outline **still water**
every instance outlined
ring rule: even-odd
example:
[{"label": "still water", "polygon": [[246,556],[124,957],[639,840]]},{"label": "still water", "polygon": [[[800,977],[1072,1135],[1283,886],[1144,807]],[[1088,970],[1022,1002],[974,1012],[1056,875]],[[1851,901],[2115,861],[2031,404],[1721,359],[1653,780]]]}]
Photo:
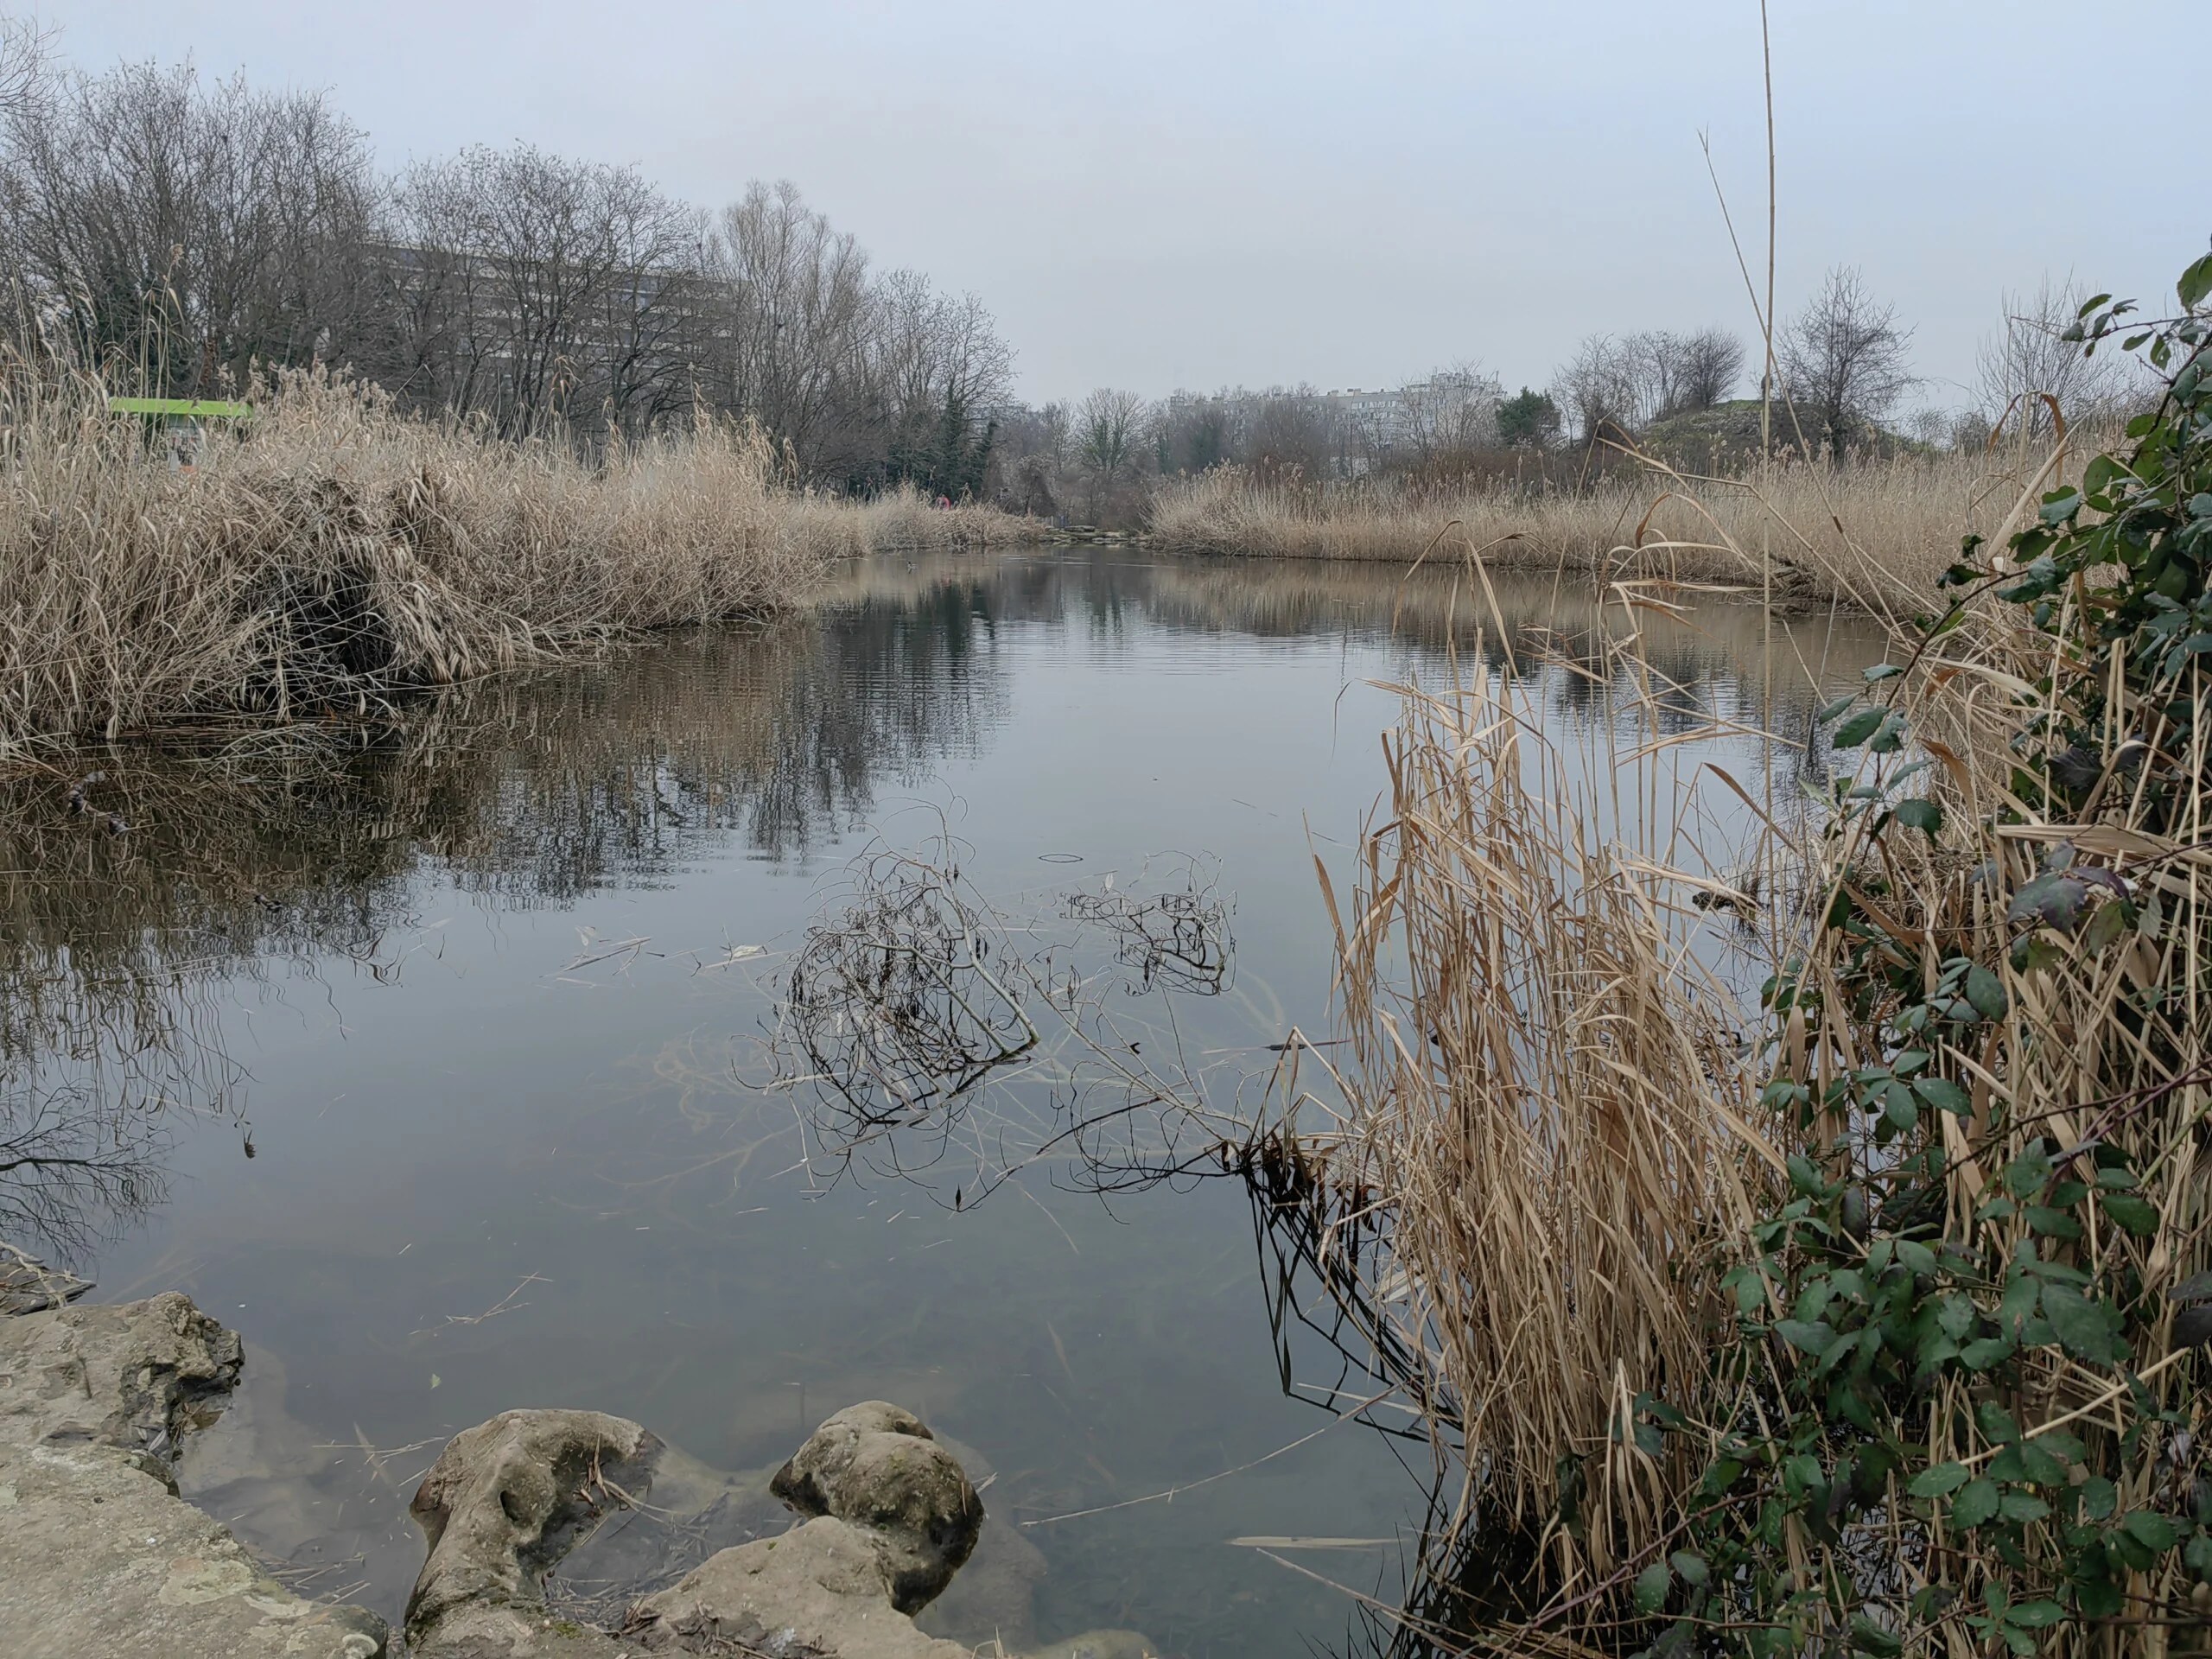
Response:
[{"label": "still water", "polygon": [[[1067,550],[855,566],[819,611],[762,626],[704,632],[429,705],[371,747],[310,762],[276,744],[207,764],[105,757],[93,798],[130,830],[90,832],[49,779],[16,786],[4,817],[6,1141],[93,1163],[25,1162],[0,1179],[0,1231],[99,1278],[98,1300],[181,1287],[246,1338],[248,1386],[185,1471],[188,1491],[307,1583],[398,1616],[422,1554],[406,1500],[447,1435],[516,1405],[593,1407],[635,1419],[718,1470],[772,1466],[829,1411],[867,1397],[905,1404],[990,1471],[991,1567],[923,1621],[947,1634],[1026,1645],[1102,1626],[1141,1630],[1161,1654],[1215,1659],[1356,1645],[1353,1604],[1236,1539],[1375,1540],[1287,1555],[1319,1575],[1388,1599],[1422,1504],[1421,1455],[1291,1393],[1248,1198],[1227,1180],[1127,1179],[1163,1147],[1155,1122],[1093,1160],[1033,1153],[1098,1053],[1059,1052],[948,1131],[845,1146],[822,1125],[823,1087],[768,1041],[795,952],[858,898],[857,855],[954,845],[962,886],[1007,950],[1046,950],[1122,1039],[1161,1051],[1223,1108],[1256,1097],[1287,1032],[1327,1029],[1329,938],[1312,861],[1344,859],[1383,783],[1378,741],[1397,704],[1375,681],[1441,681],[1474,640],[1475,601],[1375,569],[1175,562],[1121,550]],[[1717,716],[1787,733],[1878,650],[1869,632],[1820,619],[1770,633],[1751,611],[1712,601],[1687,620],[1645,620],[1685,725]],[[1574,633],[1599,617],[1587,588],[1522,581],[1498,589],[1506,620]],[[1198,965],[1131,951],[1130,917],[1198,918]],[[1601,716],[1602,701],[1562,676],[1551,709],[1563,729]],[[1708,741],[1699,753],[1759,766],[1749,737]]]}]

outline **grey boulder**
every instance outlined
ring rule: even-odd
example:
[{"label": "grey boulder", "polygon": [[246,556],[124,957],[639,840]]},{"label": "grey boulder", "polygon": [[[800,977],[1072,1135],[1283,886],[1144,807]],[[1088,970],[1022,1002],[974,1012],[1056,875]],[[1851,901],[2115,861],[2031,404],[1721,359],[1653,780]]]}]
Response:
[{"label": "grey boulder", "polygon": [[116,1654],[224,1655],[234,1659],[378,1659],[387,1647],[384,1624],[361,1608],[315,1605],[274,1580],[225,1528],[177,1497],[172,1465],[181,1443],[220,1409],[244,1363],[240,1339],[174,1293],[125,1306],[58,1307],[0,1319],[0,1651],[13,1659],[108,1659]]},{"label": "grey boulder", "polygon": [[640,1425],[602,1414],[579,1410],[513,1410],[454,1437],[417,1490],[410,1510],[429,1541],[428,1556],[409,1602],[405,1624],[410,1651],[424,1659],[506,1659],[506,1656],[571,1655],[585,1659],[617,1651],[603,1635],[550,1616],[543,1602],[542,1580],[606,1516],[635,1503],[647,1491],[662,1444]]}]

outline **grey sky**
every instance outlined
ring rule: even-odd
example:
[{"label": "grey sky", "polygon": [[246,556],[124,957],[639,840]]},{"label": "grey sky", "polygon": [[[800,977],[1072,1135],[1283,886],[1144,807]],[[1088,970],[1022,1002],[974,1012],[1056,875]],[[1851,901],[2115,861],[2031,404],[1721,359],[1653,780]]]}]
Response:
[{"label": "grey sky", "polygon": [[[1748,254],[1763,261],[1764,169],[1757,0],[1295,3],[946,0],[521,4],[502,0],[48,2],[65,55],[83,66],[191,55],[205,71],[324,89],[372,134],[385,162],[512,139],[639,167],[675,194],[716,206],[753,177],[789,177],[877,257],[983,296],[1016,350],[1021,391],[1040,400],[1111,383],[1150,394],[1230,383],[1376,386],[1465,358],[1537,385],[1585,332],[1724,323],[1749,336],[1755,326],[1697,143],[1707,131]],[[1833,261],[1850,261],[1915,324],[1924,403],[1957,403],[2005,288],[2031,287],[2046,271],[2155,298],[2212,232],[2196,104],[2164,67],[2199,54],[2207,0],[1774,0],[1783,315]],[[2132,156],[2156,157],[2167,187],[2135,182]]]}]

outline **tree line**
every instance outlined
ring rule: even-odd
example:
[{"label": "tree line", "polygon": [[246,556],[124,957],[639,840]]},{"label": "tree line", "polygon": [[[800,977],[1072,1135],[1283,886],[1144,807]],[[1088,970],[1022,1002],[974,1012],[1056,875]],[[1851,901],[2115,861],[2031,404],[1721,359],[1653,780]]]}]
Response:
[{"label": "tree line", "polygon": [[58,68],[35,27],[0,19],[0,249],[8,271],[0,326],[49,354],[118,370],[160,395],[221,395],[271,368],[323,364],[370,378],[407,407],[478,419],[510,438],[627,439],[711,414],[759,421],[808,483],[862,493],[906,481],[933,493],[1094,522],[1128,517],[1147,480],[1234,464],[1316,480],[1383,475],[1443,481],[1592,451],[1680,429],[1707,431],[1710,462],[1750,432],[1825,454],[1977,443],[2001,420],[2042,431],[2055,398],[2070,420],[2126,401],[2113,367],[2066,351],[2061,337],[2081,297],[2064,283],[2005,298],[2004,326],[1984,346],[1971,404],[1897,414],[1915,389],[1909,325],[1848,266],[1832,270],[1802,308],[1777,323],[1772,355],[1719,327],[1587,335],[1541,387],[1508,394],[1493,376],[1465,362],[1389,389],[1325,391],[1306,385],[1146,397],[1118,388],[1033,407],[1011,401],[1012,353],[975,295],[946,295],[912,270],[883,270],[788,183],[753,183],[717,213],[672,198],[632,168],[571,159],[528,145],[484,147],[381,171],[365,133],[317,92],[260,91],[239,78],[207,84],[189,67],[123,66],[99,74]]},{"label": "tree line", "polygon": [[976,296],[942,293],[918,271],[881,269],[788,183],[754,183],[716,213],[673,198],[631,168],[567,158],[527,144],[473,148],[389,173],[378,169],[365,134],[316,92],[263,92],[240,79],[204,82],[193,68],[127,65],[98,74],[54,68],[36,36],[17,25],[0,42],[0,243],[10,278],[4,300],[16,338],[43,351],[125,373],[157,396],[199,397],[236,391],[270,368],[327,365],[368,377],[407,406],[478,419],[518,440],[560,433],[590,443],[636,436],[709,413],[757,419],[811,483],[862,492],[903,481],[956,499],[982,494],[994,439],[989,416],[1007,397],[1013,355]]},{"label": "tree line", "polygon": [[1010,407],[1002,417],[994,492],[1006,505],[1099,522],[1134,521],[1147,478],[1198,473],[1223,464],[1313,481],[1378,477],[1452,485],[1508,478],[1543,484],[1584,478],[1634,445],[1700,467],[1738,464],[1758,452],[1827,459],[1980,447],[1998,428],[2037,439],[2051,432],[2054,404],[2068,422],[2112,416],[2133,408],[2140,388],[2124,362],[2086,358],[2063,338],[2085,296],[2069,282],[2004,296],[1999,327],[1982,343],[1967,403],[1899,411],[1923,383],[1910,363],[1913,331],[1853,267],[1837,266],[1776,330],[1773,353],[1722,328],[1592,334],[1581,340],[1544,387],[1507,394],[1495,376],[1465,363],[1386,391],[1323,391],[1310,385],[1176,393],[1155,402],[1110,387],[1074,402]]}]

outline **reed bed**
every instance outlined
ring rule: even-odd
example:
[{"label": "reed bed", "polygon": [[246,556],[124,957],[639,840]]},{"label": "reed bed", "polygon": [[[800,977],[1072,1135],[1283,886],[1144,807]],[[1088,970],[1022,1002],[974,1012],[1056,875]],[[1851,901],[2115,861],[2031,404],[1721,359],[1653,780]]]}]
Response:
[{"label": "reed bed", "polygon": [[[2120,682],[2121,646],[2101,637],[2101,588],[2077,581],[2040,625],[1983,588],[1941,639],[1900,635],[1880,697],[1915,740],[1847,760],[1864,794],[1805,801],[1710,767],[1656,787],[1686,733],[1662,721],[1667,689],[1624,638],[1599,677],[1622,717],[1590,724],[1591,753],[1565,753],[1546,734],[1534,676],[1492,652],[1440,689],[1407,686],[1383,801],[1344,906],[1321,874],[1338,934],[1339,1021],[1328,1122],[1300,1113],[1249,1158],[1279,1251],[1328,1289],[1345,1354],[1411,1403],[1460,1490],[1453,1523],[1474,1539],[1461,1560],[1517,1555],[1515,1572],[1458,1599],[1453,1629],[1406,1630],[1408,1652],[1590,1653],[1643,1648],[1665,1631],[1649,1616],[1685,1592],[1669,1551],[1725,1548],[1670,1641],[1702,1627],[1729,1652],[1777,1621],[1814,1648],[1954,1656],[1995,1649],[2123,1656],[2180,1653],[2212,1610],[2175,1548],[2120,1574],[2113,1613],[2088,1611],[2100,1534],[2037,1521],[2091,1474],[2121,1511],[2183,1516],[2202,1505],[2212,1178],[2200,1147],[2212,1091],[2208,721],[2212,685],[2191,657],[2080,753],[2038,762],[2020,735],[2056,730],[2061,704]],[[1856,1236],[1923,1238],[1945,1263],[1928,1306],[2017,1358],[1943,1362],[1879,1400],[1867,1435],[1915,1454],[1884,1498],[1833,1503],[1834,1526],[1773,1520],[1784,1481],[1738,1473],[1712,1485],[1719,1448],[1770,1445],[1831,1374],[1778,1332],[1823,1314],[1789,1287],[1879,1269]],[[2023,1434],[2079,1465],[2050,1502],[2005,1499],[2020,1538],[1978,1530],[1939,1497],[1981,1471],[2001,1481]],[[2126,1312],[2062,1344],[2019,1323],[2044,1272]],[[1891,1068],[1950,1092],[1901,1139],[1883,1122]],[[1847,1479],[1849,1424],[1818,1430],[1789,1478]],[[2105,779],[2084,798],[2038,798],[2020,781],[2030,763]],[[2056,454],[1987,523],[1999,536],[2032,521]],[[1752,842],[1696,834],[1698,793],[1725,795]],[[1883,808],[1909,793],[1942,809],[1908,833]],[[1770,1228],[1793,1197],[1831,1242]],[[1767,976],[1787,976],[1791,1001],[1762,1005]],[[1938,1014],[1925,1027],[1895,1023],[1924,996]],[[1986,974],[1969,1010],[1958,987],[1969,963]]]},{"label": "reed bed", "polygon": [[[1341,1152],[1360,1172],[1353,1185],[1387,1196],[1395,1220],[1382,1249],[1382,1305],[1429,1371],[1419,1390],[1459,1442],[1494,1474],[1486,1501],[1535,1531],[1553,1510],[1562,1452],[1611,1446],[1631,1402],[1703,1374],[1711,1333],[1724,1317],[1711,1245],[1746,1226],[1761,1172],[1737,1137],[1756,1092],[1735,1056],[1736,997],[1695,944],[1714,914],[1688,901],[1727,887],[1713,873],[1686,886],[1660,860],[1681,856],[1681,825],[1663,798],[1679,785],[1664,749],[1614,759],[1560,746],[1539,677],[1504,668],[1469,674],[1446,690],[1404,690],[1405,715],[1387,746],[1388,819],[1366,837],[1351,902],[1336,917],[1352,1116]],[[1613,1539],[1636,1536],[1664,1512],[1663,1491],[1625,1468],[1592,1491],[1593,1567],[1610,1570]],[[1631,1513],[1617,1527],[1603,1513],[1618,1504]]]},{"label": "reed bed", "polygon": [[1579,490],[1504,480],[1472,491],[1415,487],[1386,480],[1326,484],[1260,478],[1243,469],[1221,468],[1161,486],[1148,508],[1148,533],[1156,545],[1181,551],[1294,559],[1413,562],[1432,550],[1478,548],[1488,569],[1589,570],[1599,580],[1651,578],[1740,585],[1796,606],[1838,601],[1884,616],[1921,610],[1965,532],[1990,533],[2050,457],[2011,447],[2001,451],[1849,460],[1838,467],[1780,460],[1726,479],[1687,478],[1655,463],[1646,474],[1614,468]]},{"label": "reed bed", "polygon": [[1020,537],[1024,523],[984,509],[933,510],[909,493],[862,503],[790,487],[773,447],[754,429],[718,424],[620,447],[592,463],[563,443],[507,444],[467,423],[407,417],[372,389],[318,374],[293,374],[270,389],[250,426],[208,435],[185,467],[131,419],[108,415],[105,388],[92,376],[60,377],[19,364],[0,378],[0,758],[40,741],[153,729],[183,715],[239,714],[277,722],[332,709],[363,710],[407,688],[449,683],[575,653],[617,634],[766,612],[807,596],[838,558],[884,549],[955,546]]}]

